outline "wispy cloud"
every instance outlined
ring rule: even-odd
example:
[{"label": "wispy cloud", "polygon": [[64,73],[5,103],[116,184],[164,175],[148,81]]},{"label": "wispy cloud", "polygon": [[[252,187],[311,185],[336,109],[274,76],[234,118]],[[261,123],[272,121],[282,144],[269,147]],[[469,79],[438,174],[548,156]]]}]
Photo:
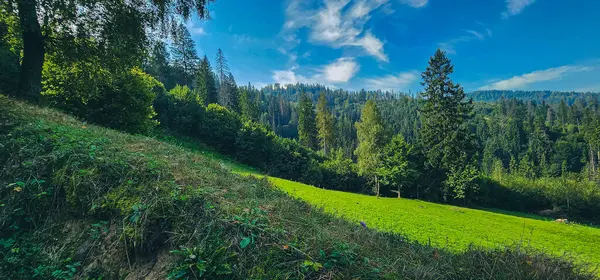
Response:
[{"label": "wispy cloud", "polygon": [[516,15],[522,12],[524,8],[534,3],[537,0],[506,0],[507,9],[506,11],[502,13],[502,17],[505,18]]},{"label": "wispy cloud", "polygon": [[480,90],[489,90],[493,89],[502,90],[522,89],[531,84],[560,79],[570,74],[580,72],[585,72],[593,70],[594,67],[577,65],[566,65],[564,66],[535,71],[533,72],[511,77],[511,78],[491,83],[478,88]]},{"label": "wispy cloud", "polygon": [[470,29],[465,29],[464,32],[467,33],[462,35],[443,42],[438,43],[438,47],[443,50],[450,54],[455,54],[457,53],[456,49],[457,45],[475,40],[483,41],[487,38],[492,38],[492,31],[480,22],[476,22],[480,25],[485,29],[482,31],[478,31]]},{"label": "wispy cloud", "polygon": [[344,58],[340,58],[328,64],[317,67],[312,70],[313,74],[306,76],[298,73],[300,69],[299,67],[292,67],[287,70],[275,70],[272,77],[274,82],[284,85],[288,84],[303,83],[313,84],[317,83],[325,85],[344,84],[351,80],[357,73],[360,67],[355,58],[345,57]]},{"label": "wispy cloud", "polygon": [[466,32],[473,35],[479,39],[480,40],[484,40],[484,35],[476,31],[472,30],[466,30]]},{"label": "wispy cloud", "polygon": [[408,5],[412,7],[417,8],[423,7],[428,4],[428,0],[400,0],[401,3]]},{"label": "wispy cloud", "polygon": [[377,78],[365,79],[364,81],[368,89],[375,90],[379,89],[384,90],[390,91],[395,90],[405,91],[409,89],[409,86],[414,85],[419,78],[419,72],[415,70],[412,71],[402,72],[395,75],[389,75]]}]

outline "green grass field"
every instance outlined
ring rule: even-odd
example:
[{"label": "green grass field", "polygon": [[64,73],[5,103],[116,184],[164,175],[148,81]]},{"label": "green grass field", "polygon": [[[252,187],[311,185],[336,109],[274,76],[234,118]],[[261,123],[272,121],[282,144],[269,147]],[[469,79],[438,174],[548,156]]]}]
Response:
[{"label": "green grass field", "polygon": [[528,245],[553,255],[570,255],[579,261],[596,265],[600,264],[600,229],[574,224],[565,224],[504,214],[408,199],[385,198],[321,189],[292,181],[270,177],[270,181],[279,188],[291,195],[323,209],[324,211],[355,222],[364,221],[368,226],[381,231],[400,233],[410,239],[440,247],[445,247],[452,251],[459,251],[467,248],[471,244],[489,248],[500,247],[506,245]]}]

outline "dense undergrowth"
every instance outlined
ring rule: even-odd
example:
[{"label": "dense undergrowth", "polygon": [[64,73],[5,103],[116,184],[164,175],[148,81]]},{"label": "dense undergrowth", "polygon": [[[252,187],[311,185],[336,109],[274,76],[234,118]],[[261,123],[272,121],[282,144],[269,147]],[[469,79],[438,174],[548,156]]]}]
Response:
[{"label": "dense undergrowth", "polygon": [[133,136],[86,124],[53,110],[39,108],[14,101],[0,95],[0,279],[120,279],[124,278],[251,279],[299,279],[448,278],[480,279],[493,277],[497,279],[594,279],[585,267],[576,266],[564,259],[550,258],[532,251],[527,253],[524,249],[500,249],[492,251],[474,248],[458,254],[409,241],[398,235],[378,232],[338,219],[272,188],[267,181],[234,174],[220,163],[194,151],[141,136]]}]

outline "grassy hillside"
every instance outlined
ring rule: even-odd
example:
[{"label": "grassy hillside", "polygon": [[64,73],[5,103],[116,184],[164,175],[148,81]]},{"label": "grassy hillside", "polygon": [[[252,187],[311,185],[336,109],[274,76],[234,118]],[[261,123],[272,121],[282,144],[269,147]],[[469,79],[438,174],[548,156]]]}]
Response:
[{"label": "grassy hillside", "polygon": [[408,199],[383,198],[321,189],[279,178],[270,178],[274,184],[291,195],[302,199],[328,212],[352,221],[364,221],[367,225],[382,231],[399,233],[411,239],[456,251],[464,250],[472,244],[489,248],[495,248],[504,245],[517,244],[534,247],[555,255],[571,255],[580,261],[600,264],[600,228],[596,228],[572,224],[563,224],[548,220],[535,219],[535,216],[523,217],[512,215],[508,212],[504,214]]},{"label": "grassy hillside", "polygon": [[503,249],[483,250],[472,248],[458,252],[415,243],[404,237],[391,233],[381,233],[329,215],[272,187],[267,180],[237,175],[220,160],[191,149],[141,136],[134,136],[86,124],[73,118],[49,109],[42,109],[11,100],[0,95],[0,279],[137,279],[141,278],[206,279],[457,279],[594,279],[585,267],[573,265],[563,259],[548,258],[533,251]]}]

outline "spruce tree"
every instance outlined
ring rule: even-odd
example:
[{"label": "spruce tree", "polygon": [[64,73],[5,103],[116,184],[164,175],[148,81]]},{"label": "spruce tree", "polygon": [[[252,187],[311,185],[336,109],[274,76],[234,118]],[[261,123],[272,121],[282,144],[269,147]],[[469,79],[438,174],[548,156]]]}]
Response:
[{"label": "spruce tree", "polygon": [[196,84],[199,97],[200,100],[204,106],[213,103],[218,103],[218,98],[217,91],[215,83],[214,75],[208,59],[205,55],[200,63],[198,72],[196,78]]},{"label": "spruce tree", "polygon": [[315,118],[315,114],[313,108],[311,99],[308,94],[304,93],[300,94],[299,108],[298,131],[300,143],[306,147],[315,150],[318,148],[317,139],[317,131]]},{"label": "spruce tree", "polygon": [[355,124],[358,141],[358,145],[354,153],[357,158],[357,163],[360,175],[370,178],[374,184],[374,191],[379,198],[380,190],[378,176],[378,170],[380,167],[382,149],[385,144],[385,134],[381,115],[374,101],[372,100],[368,100],[363,108],[360,121]]},{"label": "spruce tree", "polygon": [[[457,177],[456,174],[465,174],[470,173],[473,157],[475,153],[472,133],[467,123],[472,114],[472,100],[465,101],[466,96],[462,87],[451,80],[450,76],[453,72],[453,65],[444,52],[438,49],[434,55],[430,58],[428,67],[422,74],[424,90],[421,94],[424,100],[424,104],[421,110],[422,121],[421,142],[429,167],[442,172],[445,187],[442,191],[444,200],[452,190],[457,194],[463,194],[465,186],[463,180]],[[446,181],[447,177],[453,181]]]},{"label": "spruce tree", "polygon": [[240,108],[241,114],[244,118],[249,120],[258,121],[259,111],[256,104],[252,98],[251,93],[253,89],[250,84],[246,87],[241,87],[239,97],[240,95]]},{"label": "spruce tree", "polygon": [[239,95],[237,86],[234,78],[232,74],[230,72],[228,76],[226,79],[225,85],[226,89],[225,107],[234,112],[240,112],[239,102]]},{"label": "spruce tree", "polygon": [[215,67],[218,85],[219,104],[226,107],[228,102],[229,95],[228,91],[229,89],[227,80],[229,76],[229,69],[227,60],[224,55],[222,50],[219,48],[217,52],[216,59],[216,69]]},{"label": "spruce tree", "polygon": [[176,81],[182,85],[192,86],[193,78],[197,71],[196,67],[197,67],[199,60],[195,48],[195,44],[191,37],[190,33],[184,25],[180,23],[174,34],[172,46],[173,61],[173,65],[180,78]]},{"label": "spruce tree", "polygon": [[326,156],[332,148],[333,150],[334,134],[334,119],[332,114],[327,105],[327,101],[324,93],[321,93],[317,105],[317,117],[318,137],[320,141],[322,150]]}]

